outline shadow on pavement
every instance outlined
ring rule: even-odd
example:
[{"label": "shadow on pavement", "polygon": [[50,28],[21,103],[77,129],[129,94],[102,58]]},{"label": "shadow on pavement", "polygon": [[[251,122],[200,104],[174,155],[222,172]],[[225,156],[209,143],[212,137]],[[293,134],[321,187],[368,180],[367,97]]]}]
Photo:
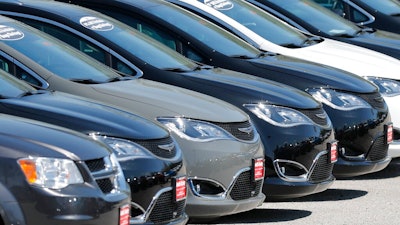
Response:
[{"label": "shadow on pavement", "polygon": [[[236,223],[234,224],[245,223],[247,224],[252,223],[259,223],[278,222],[282,222],[291,221],[312,215],[310,211],[301,210],[279,209],[267,209],[257,208],[250,211],[245,212],[228,216],[222,217],[216,220],[208,222],[207,224],[229,224]],[[195,223],[198,224],[200,223]]]}]

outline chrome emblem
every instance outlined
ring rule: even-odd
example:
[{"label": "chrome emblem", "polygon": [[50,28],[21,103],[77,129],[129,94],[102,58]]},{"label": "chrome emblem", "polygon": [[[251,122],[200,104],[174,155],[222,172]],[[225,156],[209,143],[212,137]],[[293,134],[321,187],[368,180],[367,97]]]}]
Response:
[{"label": "chrome emblem", "polygon": [[323,113],[319,114],[315,114],[315,116],[321,119],[326,119],[327,118],[327,114],[326,113]]},{"label": "chrome emblem", "polygon": [[244,133],[250,134],[252,131],[253,130],[251,126],[250,127],[240,128],[238,128],[238,130]]},{"label": "chrome emblem", "polygon": [[175,147],[174,143],[169,143],[171,144],[159,145],[158,144],[158,148],[165,150],[169,152],[171,152],[174,148]]},{"label": "chrome emblem", "polygon": [[378,102],[383,102],[384,101],[383,97],[379,96],[381,97],[377,97],[373,99]]}]

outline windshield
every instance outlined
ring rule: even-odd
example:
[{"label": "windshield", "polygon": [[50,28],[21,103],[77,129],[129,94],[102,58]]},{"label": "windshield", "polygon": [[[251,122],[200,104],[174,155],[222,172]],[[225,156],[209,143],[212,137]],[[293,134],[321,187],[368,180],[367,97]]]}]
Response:
[{"label": "windshield", "polygon": [[108,23],[112,28],[106,31],[94,31],[115,44],[128,51],[135,56],[146,63],[151,65],[160,69],[174,69],[184,71],[191,71],[197,67],[195,63],[178,53],[161,43],[155,40],[124,24],[110,18],[107,21],[100,18],[95,18],[99,21],[103,21],[103,23]]},{"label": "windshield", "polygon": [[121,76],[107,67],[102,64],[59,41],[49,36],[34,29],[31,29],[16,23],[6,24],[4,26],[0,25],[6,30],[11,33],[19,32],[21,38],[15,39],[0,39],[4,44],[8,45],[18,51],[30,58],[53,73],[70,80],[91,80],[95,83],[100,83],[109,81]]},{"label": "windshield", "polygon": [[360,0],[365,3],[376,10],[377,10],[387,15],[396,16],[400,16],[400,1],[396,0]]},{"label": "windshield", "polygon": [[[244,1],[234,0],[198,0],[210,6],[211,6],[245,26],[259,35],[272,42],[276,44],[284,46],[293,45],[302,45],[308,38],[307,36],[297,31],[293,28],[274,17],[263,10],[248,3]],[[220,5],[229,5],[232,7],[225,7],[219,8]]]},{"label": "windshield", "polygon": [[341,36],[345,35],[349,36],[353,36],[360,31],[359,27],[329,10],[311,1],[307,0],[295,0],[291,1],[287,0],[286,1],[278,0],[268,0],[284,11],[287,11],[295,16],[300,19],[307,22],[315,28],[323,32],[333,36]]},{"label": "windshield", "polygon": [[14,77],[1,70],[0,71],[0,84],[1,82],[0,89],[0,94],[1,98],[7,98],[18,97],[23,95],[27,93],[35,92],[37,90]]},{"label": "windshield", "polygon": [[256,58],[260,53],[257,49],[230,33],[204,19],[193,14],[179,9],[178,7],[171,7],[167,6],[163,7],[154,7],[146,9],[147,11],[160,18],[176,26],[211,48],[227,56],[242,56],[250,58]]}]

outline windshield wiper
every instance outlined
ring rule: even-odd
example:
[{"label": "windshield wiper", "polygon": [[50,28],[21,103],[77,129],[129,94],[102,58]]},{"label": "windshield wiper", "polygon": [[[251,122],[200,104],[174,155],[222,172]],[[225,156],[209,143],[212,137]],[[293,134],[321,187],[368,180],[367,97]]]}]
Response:
[{"label": "windshield wiper", "polygon": [[305,40],[302,42],[300,46],[304,47],[305,46],[310,46],[314,44],[314,43],[318,43],[322,41],[322,38],[318,36],[311,36],[309,37]]},{"label": "windshield wiper", "polygon": [[374,33],[376,30],[372,28],[366,27],[361,27],[361,29],[356,32],[355,35],[359,35],[367,33]]},{"label": "windshield wiper", "polygon": [[106,81],[106,82],[110,83],[108,82],[114,82],[123,81],[132,80],[136,78],[130,76],[126,76],[124,77],[115,77],[111,78]]},{"label": "windshield wiper", "polygon": [[165,68],[162,70],[173,72],[187,72],[189,71],[182,68],[176,67],[178,68]]},{"label": "windshield wiper", "polygon": [[71,81],[84,84],[97,84],[101,83],[101,82],[93,80],[93,79],[76,78],[75,78],[69,80]]},{"label": "windshield wiper", "polygon": [[231,55],[230,57],[234,58],[243,59],[253,59],[256,58],[248,55]]}]

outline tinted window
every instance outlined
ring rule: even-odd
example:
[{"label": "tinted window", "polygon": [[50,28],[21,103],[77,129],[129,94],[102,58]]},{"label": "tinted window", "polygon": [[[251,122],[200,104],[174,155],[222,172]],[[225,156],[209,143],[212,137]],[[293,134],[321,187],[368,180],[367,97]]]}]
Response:
[{"label": "tinted window", "polygon": [[276,0],[269,0],[272,2],[278,7],[280,7],[283,11],[287,11],[301,20],[305,21],[311,25],[315,28],[321,31],[330,35],[336,36],[345,35],[353,35],[360,30],[357,26],[347,20],[337,16],[337,15],[321,6],[311,1],[307,0],[288,1]]},{"label": "tinted window", "polygon": [[397,0],[360,0],[365,3],[374,9],[383,13],[387,15],[400,15],[400,2]]},{"label": "tinted window", "polygon": [[[14,28],[25,34],[23,38],[15,41],[3,41],[4,43],[26,55],[27,56],[50,71],[64,78],[74,80],[85,80],[89,79],[95,82],[105,82],[114,78],[119,77],[119,75],[105,66],[73,49],[66,44],[48,36],[41,32],[27,27],[15,24],[9,25]],[[34,26],[42,28],[46,26],[38,23]]]},{"label": "tinted window", "polygon": [[[307,38],[306,36],[274,17],[259,8],[252,5],[244,1],[234,0],[230,0],[233,5],[231,8],[219,11],[239,22],[243,25],[247,27],[259,35],[272,42],[279,45],[301,45]],[[205,0],[198,0],[202,2]]]}]

